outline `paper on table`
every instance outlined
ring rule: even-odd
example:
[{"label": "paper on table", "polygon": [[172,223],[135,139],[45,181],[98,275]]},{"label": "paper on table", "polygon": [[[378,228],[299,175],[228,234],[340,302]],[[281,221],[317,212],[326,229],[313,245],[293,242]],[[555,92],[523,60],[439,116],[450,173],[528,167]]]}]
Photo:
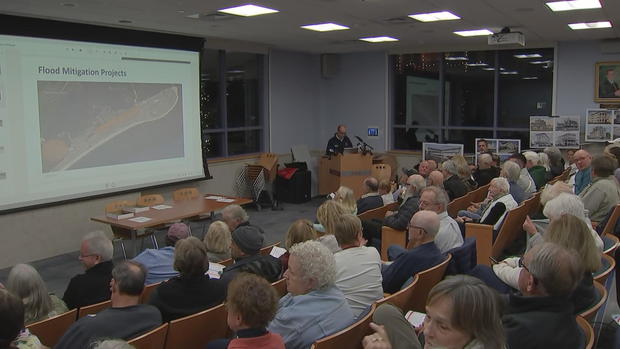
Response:
[{"label": "paper on table", "polygon": [[288,251],[287,250],[283,248],[277,246],[273,246],[272,251],[271,249],[270,255],[275,258],[278,258]]},{"label": "paper on table", "polygon": [[228,203],[236,201],[233,199],[224,198],[221,198],[216,200],[218,201],[216,202],[223,202]]},{"label": "paper on table", "polygon": [[145,217],[136,217],[129,219],[129,220],[134,222],[141,223],[147,222],[151,220],[151,218]]},{"label": "paper on table", "polygon": [[415,328],[421,327],[427,314],[419,312],[412,311],[408,311],[405,317]]},{"label": "paper on table", "polygon": [[162,210],[172,208],[172,206],[168,205],[161,204],[159,205],[152,206],[152,208],[158,210]]},{"label": "paper on table", "polygon": [[205,199],[214,200],[218,200],[222,198],[223,197],[218,196],[214,196],[212,195],[210,196],[206,196]]}]

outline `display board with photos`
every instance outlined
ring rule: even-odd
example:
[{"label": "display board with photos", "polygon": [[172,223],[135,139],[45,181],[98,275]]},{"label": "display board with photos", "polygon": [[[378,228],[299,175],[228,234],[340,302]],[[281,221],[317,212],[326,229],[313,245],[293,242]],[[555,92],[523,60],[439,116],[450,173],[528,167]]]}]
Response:
[{"label": "display board with photos", "polygon": [[586,112],[586,121],[585,140],[588,142],[604,142],[613,140],[615,138],[620,137],[620,116],[618,112],[610,109],[588,109]]},{"label": "display board with photos", "polygon": [[464,144],[452,144],[430,143],[424,142],[422,149],[422,159],[423,161],[432,159],[436,161],[438,164],[449,159],[453,156],[458,155],[463,155],[464,149]]},{"label": "display board with photos", "polygon": [[521,140],[517,139],[501,139],[479,138],[475,138],[475,147],[476,151],[475,156],[475,163],[478,164],[478,156],[483,152],[478,141],[483,140],[487,142],[487,150],[492,152],[493,154],[497,154],[500,158],[503,161],[510,157],[513,153],[521,152]]},{"label": "display board with photos", "polygon": [[580,144],[580,116],[561,116],[557,117],[539,116],[530,116],[530,148],[543,148],[553,146],[558,148],[571,149],[579,148]]}]

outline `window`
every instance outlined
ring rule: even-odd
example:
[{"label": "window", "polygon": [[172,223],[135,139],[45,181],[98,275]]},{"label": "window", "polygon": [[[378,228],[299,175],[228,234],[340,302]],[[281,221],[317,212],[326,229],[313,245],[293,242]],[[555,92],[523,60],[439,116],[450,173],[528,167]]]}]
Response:
[{"label": "window", "polygon": [[529,145],[529,117],[536,115],[551,115],[553,80],[553,48],[494,51],[480,51],[391,55],[392,119],[392,149],[421,149],[421,142],[464,143],[465,152],[474,152],[474,138],[512,138],[521,139],[523,148]]},{"label": "window", "polygon": [[259,54],[234,52],[206,49],[203,55],[203,65],[201,77],[202,128],[204,152],[207,158],[222,157],[259,152],[263,150],[264,127],[263,106],[262,102],[265,98],[262,88],[264,56]]}]

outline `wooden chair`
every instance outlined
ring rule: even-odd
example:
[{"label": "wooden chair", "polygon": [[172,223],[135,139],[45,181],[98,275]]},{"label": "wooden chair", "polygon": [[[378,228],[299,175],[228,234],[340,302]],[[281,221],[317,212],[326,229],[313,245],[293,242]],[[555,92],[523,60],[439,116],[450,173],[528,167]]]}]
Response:
[{"label": "wooden chair", "polygon": [[490,183],[487,184],[478,188],[474,190],[469,193],[469,197],[471,202],[479,202],[483,201],[486,197],[487,196]]},{"label": "wooden chair", "polygon": [[413,281],[402,289],[390,295],[387,295],[383,298],[375,302],[377,307],[383,304],[388,303],[392,304],[403,310],[409,308],[411,308],[411,304],[414,292],[416,292],[418,285],[419,279],[419,275],[417,274],[413,277]]},{"label": "wooden chair", "polygon": [[379,182],[383,180],[385,180],[390,181],[391,177],[391,166],[388,164],[373,164],[371,168],[371,177],[372,177],[376,178]]},{"label": "wooden chair", "polygon": [[467,208],[470,204],[472,201],[469,194],[467,194],[463,196],[455,199],[450,202],[447,207],[447,211],[449,216],[453,218],[456,218],[458,211],[467,209]]},{"label": "wooden chair", "polygon": [[614,209],[601,234],[601,236],[604,236],[608,234],[613,236],[613,231],[615,226],[617,222],[620,217],[620,204],[617,204]]},{"label": "wooden chair", "polygon": [[533,196],[528,199],[524,200],[523,204],[528,207],[527,208],[527,213],[528,215],[532,215],[537,212],[540,208],[540,198],[542,191],[537,191]]},{"label": "wooden chair", "polygon": [[558,180],[565,181],[570,177],[571,169],[570,167],[566,169],[562,174],[558,176]]},{"label": "wooden chair", "polygon": [[615,253],[615,252],[620,245],[620,239],[614,235],[612,234],[604,234],[603,233],[602,238],[604,242],[607,247],[605,248],[604,253],[605,254],[611,257],[614,257]]},{"label": "wooden chair", "polygon": [[221,338],[226,338],[228,329],[227,322],[227,312],[224,304],[219,305],[195,314],[171,321],[166,338],[165,349],[202,349],[209,341]]},{"label": "wooden chair", "polygon": [[30,324],[27,327],[30,332],[38,337],[42,344],[50,348],[55,346],[63,335],[71,325],[75,322],[77,314],[77,309],[72,309],[72,310],[56,316]]},{"label": "wooden chair", "polygon": [[365,336],[370,334],[373,332],[370,326],[376,305],[373,304],[369,312],[356,322],[344,329],[338,332],[316,341],[311,347],[314,349],[340,349],[344,348],[353,349],[362,349],[362,341]]},{"label": "wooden chair", "polygon": [[77,319],[79,319],[87,315],[94,314],[95,314],[101,311],[110,307],[111,305],[111,300],[107,300],[102,302],[86,306],[80,307],[78,311],[78,314]]},{"label": "wooden chair", "polygon": [[397,230],[383,225],[381,235],[381,259],[387,262],[388,258],[387,250],[390,245],[399,245],[406,249],[407,239],[407,230],[401,231]]},{"label": "wooden chair", "polygon": [[592,349],[594,346],[595,336],[593,328],[587,320],[580,316],[576,316],[576,321],[581,330],[583,331],[586,341],[584,349]]},{"label": "wooden chair", "polygon": [[189,187],[187,188],[182,188],[174,191],[173,194],[173,200],[176,201],[182,201],[195,199],[199,197],[200,193],[197,188]]},{"label": "wooden chair", "polygon": [[141,195],[138,199],[136,203],[137,206],[150,206],[162,204],[164,203],[164,199],[162,195],[160,194],[149,194],[147,195]]},{"label": "wooden chair", "polygon": [[508,212],[493,244],[492,251],[492,256],[497,259],[502,255],[503,251],[513,243],[523,232],[522,226],[528,213],[528,206],[523,202],[522,204]]},{"label": "wooden chair", "polygon": [[165,323],[160,326],[144,334],[132,339],[127,342],[137,349],[164,349],[166,341],[166,337],[169,325],[169,323]]},{"label": "wooden chair", "polygon": [[600,270],[593,274],[593,279],[605,286],[606,281],[608,277],[615,268],[616,264],[615,260],[613,257],[603,253],[602,258],[602,266]]},{"label": "wooden chair", "polygon": [[234,264],[234,260],[231,258],[224,260],[217,263],[224,265],[225,266],[229,266],[233,264]]},{"label": "wooden chair", "polygon": [[279,297],[280,298],[287,294],[288,293],[287,290],[286,279],[283,278],[273,283],[272,282],[272,286],[276,289],[276,291]]},{"label": "wooden chair", "polygon": [[394,202],[387,205],[382,206],[374,209],[368,210],[358,215],[358,219],[362,220],[383,219],[385,217],[385,213],[388,211],[393,211],[397,209],[398,207],[398,202]]},{"label": "wooden chair", "polygon": [[428,295],[433,287],[443,279],[447,268],[452,258],[452,257],[449,253],[445,260],[439,264],[433,267],[418,273],[417,275],[419,279],[418,284],[411,300],[411,303],[407,310],[413,310],[419,312],[426,312],[425,307]]},{"label": "wooden chair", "polygon": [[594,281],[594,285],[596,290],[600,297],[597,303],[590,308],[577,315],[582,317],[588,321],[592,321],[596,315],[599,309],[604,305],[607,300],[608,293],[606,289],[603,285],[596,281]]},{"label": "wooden chair", "polygon": [[490,266],[491,264],[490,257],[492,256],[493,236],[493,226],[475,223],[467,223],[465,226],[465,235],[466,239],[472,237],[476,239],[476,246],[477,264],[480,264]]},{"label": "wooden chair", "polygon": [[145,285],[140,298],[140,303],[142,304],[146,304],[150,298],[150,294],[162,283],[160,282],[159,282],[151,284]]},{"label": "wooden chair", "polygon": [[278,242],[272,245],[267,246],[260,249],[259,253],[263,256],[269,255],[274,246],[279,246],[280,244],[280,242]]}]

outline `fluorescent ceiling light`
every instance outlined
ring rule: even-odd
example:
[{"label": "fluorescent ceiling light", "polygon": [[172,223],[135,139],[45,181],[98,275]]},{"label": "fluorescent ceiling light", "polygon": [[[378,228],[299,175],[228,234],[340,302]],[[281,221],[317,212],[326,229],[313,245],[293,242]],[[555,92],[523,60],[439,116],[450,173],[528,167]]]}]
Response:
[{"label": "fluorescent ceiling light", "polygon": [[249,4],[240,6],[228,8],[217,10],[221,12],[240,16],[244,16],[246,17],[267,14],[280,12],[276,10],[264,7]]},{"label": "fluorescent ceiling light", "polygon": [[486,66],[489,64],[483,63],[466,63],[466,66],[475,67],[481,67]]},{"label": "fluorescent ceiling light", "polygon": [[544,61],[532,61],[528,63],[533,64],[539,65],[551,63],[551,61],[550,60],[546,60]]},{"label": "fluorescent ceiling light", "polygon": [[333,23],[322,23],[320,24],[316,24],[301,26],[301,28],[316,31],[322,32],[338,30],[345,30],[350,28],[348,27]]},{"label": "fluorescent ceiling light", "polygon": [[444,60],[453,61],[467,61],[468,59],[467,57],[461,56],[449,56],[444,58],[446,59]]},{"label": "fluorescent ceiling light", "polygon": [[427,13],[415,14],[409,15],[409,17],[417,20],[423,22],[428,22],[448,20],[456,20],[461,18],[457,16],[448,11],[440,11],[442,12]]},{"label": "fluorescent ceiling light", "polygon": [[474,30],[456,31],[453,33],[464,37],[479,36],[486,36],[491,35],[494,33],[486,29],[477,29],[479,30]]},{"label": "fluorescent ceiling light", "polygon": [[516,71],[501,71],[500,74],[505,75],[516,75],[519,73]]},{"label": "fluorescent ceiling light", "polygon": [[571,1],[563,1],[547,2],[546,5],[554,12],[575,10],[590,9],[597,8],[601,8],[600,0],[573,0]]},{"label": "fluorescent ceiling light", "polygon": [[599,22],[579,23],[575,23],[569,24],[569,27],[574,30],[591,29],[607,28],[611,28],[612,26],[610,22],[608,21],[603,21]]},{"label": "fluorescent ceiling light", "polygon": [[493,71],[496,69],[491,67],[490,67],[481,68],[484,70],[487,71]]},{"label": "fluorescent ceiling light", "polygon": [[521,79],[526,80],[537,80],[538,78],[539,77],[532,76],[530,77],[524,77]]},{"label": "fluorescent ceiling light", "polygon": [[368,42],[372,43],[389,42],[398,41],[398,39],[392,37],[386,36],[379,36],[377,37],[372,37],[360,38],[359,40]]},{"label": "fluorescent ceiling light", "polygon": [[533,58],[542,58],[542,55],[536,53],[534,54],[517,54],[513,56],[516,58],[522,59]]}]

